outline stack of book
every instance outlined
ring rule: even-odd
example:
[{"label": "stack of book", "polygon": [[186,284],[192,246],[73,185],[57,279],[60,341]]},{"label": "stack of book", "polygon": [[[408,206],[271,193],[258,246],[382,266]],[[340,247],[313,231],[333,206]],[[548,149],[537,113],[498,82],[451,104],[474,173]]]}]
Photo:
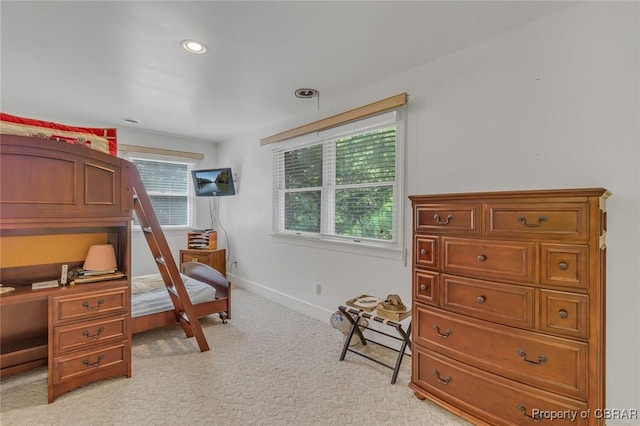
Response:
[{"label": "stack of book", "polygon": [[76,284],[87,283],[109,280],[119,279],[125,276],[125,274],[121,272],[116,270],[94,271],[89,271],[81,269],[77,271],[78,275],[74,278],[72,282]]}]

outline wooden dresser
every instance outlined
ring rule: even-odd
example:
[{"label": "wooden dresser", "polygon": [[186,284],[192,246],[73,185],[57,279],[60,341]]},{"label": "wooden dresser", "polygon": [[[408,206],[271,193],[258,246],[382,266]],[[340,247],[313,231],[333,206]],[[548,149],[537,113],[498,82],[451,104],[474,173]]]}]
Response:
[{"label": "wooden dresser", "polygon": [[602,425],[604,420],[595,416],[593,411],[605,408],[605,300],[606,220],[605,199],[611,194],[603,188],[499,192],[410,196],[413,209],[413,357],[411,387],[419,399],[427,399],[477,424],[500,425],[546,424],[561,425]]}]

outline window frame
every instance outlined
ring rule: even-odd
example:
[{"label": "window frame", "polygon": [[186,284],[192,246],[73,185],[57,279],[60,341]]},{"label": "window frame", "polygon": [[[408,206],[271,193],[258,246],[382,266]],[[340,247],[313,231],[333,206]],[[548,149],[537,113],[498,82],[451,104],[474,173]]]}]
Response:
[{"label": "window frame", "polygon": [[[154,162],[169,163],[186,165],[187,191],[187,224],[181,225],[166,225],[160,224],[161,228],[166,231],[175,231],[179,230],[192,229],[196,219],[196,215],[195,194],[191,179],[191,172],[195,167],[195,162],[186,159],[182,157],[177,157],[131,151],[121,157],[135,165],[134,160]],[[137,231],[143,230],[140,225],[135,223],[135,219],[132,219],[132,230]],[[150,199],[154,193],[147,191]],[[162,195],[166,196],[168,194],[154,194],[157,195]]]},{"label": "window frame", "polygon": [[[404,192],[406,129],[406,105],[327,130],[305,135],[281,143],[273,147],[273,215],[272,236],[279,242],[296,244],[315,247],[329,245],[335,250],[365,253],[371,255],[400,259],[404,259]],[[341,187],[335,184],[335,142],[340,138],[350,135],[367,133],[381,128],[387,127],[392,124],[396,125],[395,168],[395,178],[392,184],[394,199],[392,226],[392,241],[372,238],[360,238],[335,235],[335,191]],[[320,212],[321,224],[319,233],[288,230],[284,229],[285,189],[282,189],[284,177],[284,152],[302,148],[322,143],[323,149],[323,180],[321,189],[321,203]],[[333,148],[333,158],[327,154]],[[360,186],[355,184],[348,186]]]}]

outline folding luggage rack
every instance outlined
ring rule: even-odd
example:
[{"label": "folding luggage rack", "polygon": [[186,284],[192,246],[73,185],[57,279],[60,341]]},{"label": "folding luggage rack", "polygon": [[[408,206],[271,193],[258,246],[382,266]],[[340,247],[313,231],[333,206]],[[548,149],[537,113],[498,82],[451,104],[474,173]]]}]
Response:
[{"label": "folding luggage rack", "polygon": [[[405,332],[403,325],[399,322],[382,317],[376,314],[376,312],[370,313],[360,309],[344,306],[339,306],[338,310],[345,314],[351,325],[347,334],[341,354],[340,361],[344,360],[347,352],[354,353],[393,370],[391,384],[395,384],[404,355],[411,357],[410,353],[405,353],[407,348],[411,349],[411,320]],[[381,346],[398,353],[394,367],[369,355],[350,348],[350,341],[356,333],[364,346],[369,342]],[[364,337],[363,332],[364,329],[383,335],[395,340],[402,341],[400,349],[393,348],[382,343]],[[360,324],[361,317],[367,319],[395,328],[400,337]]]}]

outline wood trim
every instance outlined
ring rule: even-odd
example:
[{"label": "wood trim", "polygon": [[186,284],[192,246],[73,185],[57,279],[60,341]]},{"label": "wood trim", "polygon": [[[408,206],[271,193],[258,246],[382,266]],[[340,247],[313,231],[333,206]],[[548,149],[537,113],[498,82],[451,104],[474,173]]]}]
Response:
[{"label": "wood trim", "polygon": [[264,138],[260,139],[260,146],[279,142],[310,133],[324,130],[380,113],[405,105],[408,99],[407,93],[403,93],[360,107],[292,129]]},{"label": "wood trim", "polygon": [[118,144],[118,151],[132,152],[152,154],[159,155],[177,157],[188,158],[198,160],[204,159],[204,154],[198,153],[156,148],[140,146],[132,145]]}]

